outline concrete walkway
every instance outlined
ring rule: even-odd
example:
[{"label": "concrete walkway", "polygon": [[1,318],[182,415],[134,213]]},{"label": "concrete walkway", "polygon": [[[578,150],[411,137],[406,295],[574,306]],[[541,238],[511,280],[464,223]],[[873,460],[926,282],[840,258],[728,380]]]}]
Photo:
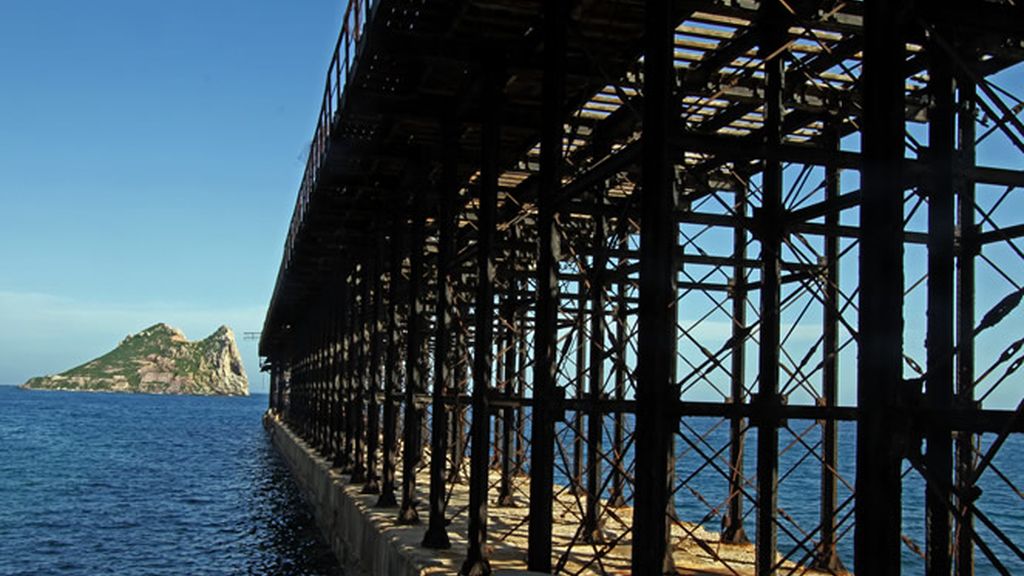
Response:
[{"label": "concrete walkway", "polygon": [[[275,446],[287,462],[325,537],[349,575],[416,576],[457,574],[466,554],[466,510],[468,506],[468,488],[464,483],[452,486],[448,507],[451,550],[431,550],[420,546],[426,528],[428,472],[425,465],[418,475],[418,491],[422,523],[417,525],[396,525],[397,509],[376,508],[377,494],[361,494],[362,485],[351,485],[348,476],[330,468],[330,464],[275,416],[266,415],[265,424]],[[628,507],[607,509],[603,543],[584,544],[576,533],[582,517],[579,500],[563,487],[556,486],[554,511],[553,550],[558,573],[630,575],[631,542],[628,528],[633,511]],[[748,544],[734,545],[718,542],[718,535],[686,523],[673,525],[674,557],[679,575],[753,575],[754,547]],[[489,507],[488,530],[491,565],[500,575],[525,574],[528,526],[529,478],[519,475],[514,483],[516,507],[498,507],[492,501]],[[788,563],[783,564],[795,574],[819,575],[823,573]],[[493,474],[492,487],[498,483],[498,475]],[[401,486],[400,475],[395,482]]]}]

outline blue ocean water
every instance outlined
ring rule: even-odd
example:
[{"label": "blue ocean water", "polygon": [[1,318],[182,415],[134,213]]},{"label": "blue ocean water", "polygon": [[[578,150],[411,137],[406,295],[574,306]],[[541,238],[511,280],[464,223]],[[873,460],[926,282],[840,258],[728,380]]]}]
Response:
[{"label": "blue ocean water", "polygon": [[[226,574],[338,575],[332,555],[322,541],[288,471],[267,441],[260,419],[268,400],[263,394],[247,398],[217,398],[23,391],[0,385],[0,575],[91,574],[165,575]],[[727,485],[724,475],[728,429],[723,420],[687,417],[676,440],[676,509],[680,518],[717,532]],[[780,434],[780,551],[802,561],[806,547],[797,544],[817,527],[820,465],[807,448],[817,448],[819,437],[814,422],[793,421]],[[995,467],[980,478],[979,510],[1017,547],[1024,545],[1024,500],[1016,488],[1024,474],[1024,438],[1011,437],[993,461]],[[903,526],[907,541],[924,548],[924,484],[914,470],[906,473],[904,484]],[[979,536],[1011,574],[1024,574],[1024,562],[998,536],[978,523]],[[840,427],[839,472],[852,487],[854,479],[855,428],[845,423]],[[839,552],[847,567],[852,568],[852,516],[849,504],[841,512]],[[753,497],[756,430],[750,430],[746,442],[747,493]],[[903,547],[904,574],[923,574],[923,561],[910,546]],[[978,576],[999,574],[980,550],[976,552]],[[555,481],[567,484],[568,459],[558,456]],[[570,455],[572,440],[561,425],[559,454]],[[755,537],[753,504],[746,503],[745,531]],[[841,506],[851,493],[841,482],[838,496]],[[990,444],[994,435],[984,435],[983,446]],[[610,420],[603,436],[610,438]]]},{"label": "blue ocean water", "polygon": [[266,439],[260,418],[268,403],[265,394],[244,398],[219,398],[25,391],[0,385],[0,575],[160,575],[241,574],[340,575],[329,549],[321,540],[311,516],[286,468]]}]

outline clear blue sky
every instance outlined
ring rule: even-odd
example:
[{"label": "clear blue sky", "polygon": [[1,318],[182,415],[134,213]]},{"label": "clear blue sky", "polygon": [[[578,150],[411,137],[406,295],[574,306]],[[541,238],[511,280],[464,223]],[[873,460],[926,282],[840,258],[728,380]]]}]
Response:
[{"label": "clear blue sky", "polygon": [[206,336],[224,322],[236,329],[253,390],[265,389],[266,379],[258,371],[255,343],[241,341],[241,332],[260,330],[278,267],[285,234],[317,115],[327,66],[340,24],[340,0],[175,0],[4,0],[0,5],[0,307],[0,384],[18,384],[31,376],[63,370],[113,348],[124,335],[161,321],[181,327],[191,339]]}]

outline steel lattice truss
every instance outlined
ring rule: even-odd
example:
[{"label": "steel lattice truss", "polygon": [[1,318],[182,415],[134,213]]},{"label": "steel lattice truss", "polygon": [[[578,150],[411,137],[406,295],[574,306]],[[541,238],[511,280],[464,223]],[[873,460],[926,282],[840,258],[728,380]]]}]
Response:
[{"label": "steel lattice truss", "polygon": [[[1013,534],[1024,496],[1003,455],[1024,428],[1018,303],[1024,295],[1023,102],[1024,9],[1014,0],[957,2],[762,0],[679,1],[349,0],[260,348],[272,375],[271,408],[404,523],[424,522],[424,547],[448,547],[451,525],[469,526],[465,573],[490,573],[489,544],[520,539],[531,571],[652,574],[701,568],[723,574],[898,573],[901,565],[932,574],[971,574],[975,562],[1007,574],[1024,569],[1024,555]],[[496,509],[524,508],[516,522],[488,525]]]}]

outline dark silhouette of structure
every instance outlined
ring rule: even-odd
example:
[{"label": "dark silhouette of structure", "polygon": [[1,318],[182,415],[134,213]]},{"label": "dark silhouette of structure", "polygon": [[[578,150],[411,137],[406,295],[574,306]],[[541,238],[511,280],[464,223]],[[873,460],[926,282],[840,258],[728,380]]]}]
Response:
[{"label": "dark silhouette of structure", "polygon": [[[633,574],[670,573],[682,516],[720,523],[722,542],[754,541],[757,574],[779,574],[785,561],[839,573],[838,541],[853,538],[853,570],[864,575],[898,574],[906,546],[922,552],[927,574],[972,574],[976,559],[1006,573],[1024,560],[1020,546],[987,511],[992,496],[977,489],[983,475],[995,477],[1008,501],[1020,507],[1022,491],[999,468],[999,449],[1024,427],[1016,369],[1024,360],[1017,307],[1024,292],[1021,99],[1001,85],[1005,71],[1024,59],[1024,8],[1010,1],[610,0],[349,0],[260,346],[271,370],[271,409],[396,513],[396,522],[424,524],[424,547],[449,546],[447,493],[455,483],[469,483],[467,574],[487,574],[488,507],[516,504],[515,486],[530,484],[528,569],[561,571],[563,552],[552,548],[554,492],[566,489],[578,503],[577,534],[563,548],[586,547],[600,573],[602,554],[631,542]],[[819,472],[817,522],[800,524],[788,515],[778,487],[792,477],[779,454],[795,450]],[[927,511],[922,540],[909,537],[901,521],[903,476],[918,479]],[[696,489],[674,472],[681,449],[720,479],[720,494]],[[856,477],[843,477],[838,436],[841,421],[856,429]],[[710,417],[729,430],[725,445],[713,445],[689,423],[696,417]],[[429,469],[429,502],[416,501],[416,470]],[[631,530],[607,530],[610,514],[632,514]],[[780,531],[797,543],[777,555]],[[999,397],[1017,409],[984,407]],[[743,529],[749,513],[757,533]]]}]

